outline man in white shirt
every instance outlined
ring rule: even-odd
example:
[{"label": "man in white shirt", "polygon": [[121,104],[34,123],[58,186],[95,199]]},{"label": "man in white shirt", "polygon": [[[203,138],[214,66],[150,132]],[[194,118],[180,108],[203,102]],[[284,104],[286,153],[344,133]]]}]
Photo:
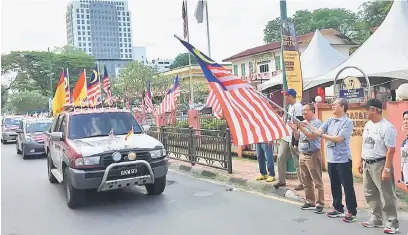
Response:
[{"label": "man in white shirt", "polygon": [[[292,157],[296,168],[298,177],[300,182],[295,188],[295,190],[303,190],[303,183],[301,177],[299,165],[299,152],[297,149],[297,142],[293,135],[293,129],[287,123],[293,121],[291,117],[287,117],[286,121],[286,126],[288,130],[290,135],[280,140],[279,156],[277,160],[278,168],[278,181],[275,185],[275,188],[286,185],[286,179],[285,181],[286,174],[287,160]],[[302,121],[303,119],[302,109],[303,105],[296,100],[296,90],[290,88],[282,92],[285,101],[289,106],[288,113]]]},{"label": "man in white shirt", "polygon": [[393,234],[398,231],[399,223],[397,217],[396,198],[393,165],[393,159],[395,151],[397,132],[394,126],[382,116],[383,106],[380,100],[375,99],[371,99],[362,106],[367,109],[369,121],[365,125],[363,134],[362,155],[359,164],[358,170],[363,176],[363,183],[366,200],[371,209],[371,217],[368,221],[362,222],[363,226],[370,228],[377,227],[382,227],[384,218],[385,224],[384,229],[384,233]]}]

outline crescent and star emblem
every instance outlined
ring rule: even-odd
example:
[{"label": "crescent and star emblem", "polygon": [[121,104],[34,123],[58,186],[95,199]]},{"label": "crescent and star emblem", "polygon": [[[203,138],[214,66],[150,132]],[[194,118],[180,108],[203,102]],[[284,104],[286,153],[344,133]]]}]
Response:
[{"label": "crescent and star emblem", "polygon": [[193,48],[194,53],[199,57],[200,57],[200,59],[210,64],[212,64],[217,63],[213,61],[209,59],[208,59],[203,55],[202,55],[200,51],[195,48]]},{"label": "crescent and star emblem", "polygon": [[67,88],[68,88],[68,78],[65,77],[64,80],[64,87]]},{"label": "crescent and star emblem", "polygon": [[98,75],[96,71],[95,70],[93,71],[94,79],[89,82],[91,83],[95,83],[98,77]]}]

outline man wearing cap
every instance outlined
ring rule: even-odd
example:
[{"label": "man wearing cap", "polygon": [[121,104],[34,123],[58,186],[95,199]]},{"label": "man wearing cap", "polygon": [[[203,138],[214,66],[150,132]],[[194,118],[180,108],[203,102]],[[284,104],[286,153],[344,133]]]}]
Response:
[{"label": "man wearing cap", "polygon": [[383,108],[381,101],[374,99],[370,99],[367,103],[363,105],[367,110],[369,120],[364,127],[361,160],[360,158],[358,170],[363,176],[363,184],[366,200],[371,209],[371,216],[369,220],[362,223],[366,228],[383,227],[383,219],[385,223],[384,233],[393,234],[398,231],[399,223],[397,218],[396,197],[393,167],[393,160],[396,144],[397,132],[394,126],[382,116]]},{"label": "man wearing cap", "polygon": [[[288,122],[293,121],[292,117],[288,116],[286,120],[286,126],[288,130],[290,135],[283,138],[280,142],[279,155],[277,160],[278,168],[278,181],[275,185],[275,188],[286,185],[286,172],[287,160],[292,156],[296,169],[300,184],[295,187],[295,190],[303,190],[303,184],[300,172],[299,163],[299,153],[296,146],[298,141],[296,141],[293,135],[293,129],[289,126]],[[302,104],[295,99],[297,94],[295,89],[290,88],[282,92],[285,102],[289,105],[288,109],[288,113],[302,121],[303,120],[302,109]]]}]

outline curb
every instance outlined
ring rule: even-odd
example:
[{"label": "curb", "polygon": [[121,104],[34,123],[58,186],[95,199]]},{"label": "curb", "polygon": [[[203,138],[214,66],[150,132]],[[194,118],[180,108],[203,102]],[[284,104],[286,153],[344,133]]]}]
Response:
[{"label": "curb", "polygon": [[190,173],[197,177],[209,178],[243,187],[248,187],[256,191],[266,194],[273,195],[285,198],[293,201],[300,202],[304,202],[304,200],[293,190],[283,187],[276,189],[270,184],[262,183],[258,181],[254,180],[250,180],[232,176],[220,174],[209,170],[195,168],[191,166],[182,165],[174,162],[169,162],[169,169]]}]

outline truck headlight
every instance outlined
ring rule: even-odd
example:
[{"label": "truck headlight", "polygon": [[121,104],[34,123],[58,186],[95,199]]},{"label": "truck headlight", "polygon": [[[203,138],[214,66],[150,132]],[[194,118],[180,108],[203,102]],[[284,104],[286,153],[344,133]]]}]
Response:
[{"label": "truck headlight", "polygon": [[94,156],[90,157],[86,157],[80,158],[75,159],[75,165],[78,166],[84,166],[99,165],[100,160],[100,156]]},{"label": "truck headlight", "polygon": [[154,150],[150,151],[151,157],[154,158],[160,158],[166,156],[166,152],[165,149],[156,149],[158,150]]},{"label": "truck headlight", "polygon": [[26,140],[30,142],[35,142],[35,140],[30,136],[26,136]]}]

